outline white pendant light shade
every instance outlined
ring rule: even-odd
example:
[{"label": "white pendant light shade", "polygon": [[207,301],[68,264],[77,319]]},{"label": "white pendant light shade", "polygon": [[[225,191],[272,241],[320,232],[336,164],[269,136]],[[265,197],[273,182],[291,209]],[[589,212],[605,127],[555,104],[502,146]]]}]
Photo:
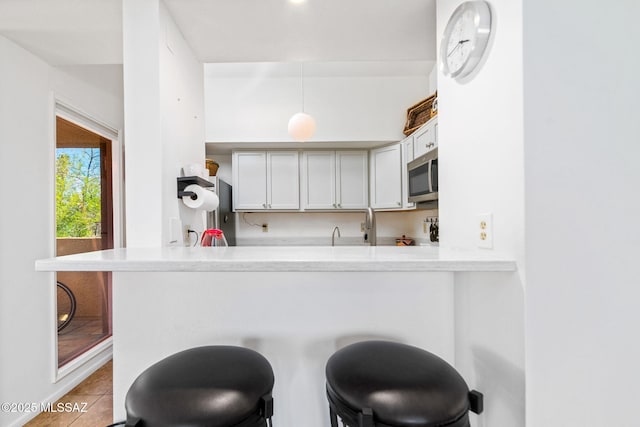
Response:
[{"label": "white pendant light shade", "polygon": [[314,118],[310,115],[304,112],[305,99],[304,96],[304,64],[300,63],[301,102],[302,110],[291,117],[288,123],[288,133],[296,142],[305,142],[312,138],[316,129],[316,123]]},{"label": "white pendant light shade", "polygon": [[293,139],[298,142],[304,142],[311,139],[316,129],[316,123],[313,117],[303,112],[300,112],[293,115],[288,122],[288,132]]}]

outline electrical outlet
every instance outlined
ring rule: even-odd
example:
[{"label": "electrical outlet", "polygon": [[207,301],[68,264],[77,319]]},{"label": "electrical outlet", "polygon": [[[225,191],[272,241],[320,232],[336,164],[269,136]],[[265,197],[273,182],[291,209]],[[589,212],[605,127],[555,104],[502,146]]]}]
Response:
[{"label": "electrical outlet", "polygon": [[426,220],[424,221],[423,222],[423,233],[426,234],[428,233],[428,224]]},{"label": "electrical outlet", "polygon": [[191,238],[189,231],[191,228],[189,224],[185,224],[183,228],[183,241],[185,246],[189,246],[191,245],[191,241],[190,236]]},{"label": "electrical outlet", "polygon": [[263,223],[262,226],[262,231],[264,232],[268,232],[268,225],[267,223]]},{"label": "electrical outlet", "polygon": [[477,216],[477,221],[478,227],[477,229],[478,247],[483,248],[491,249],[493,246],[493,228],[492,213],[487,213],[485,214],[481,214]]},{"label": "electrical outlet", "polygon": [[365,224],[366,223],[362,222],[360,224],[360,231],[363,232],[365,231]]}]

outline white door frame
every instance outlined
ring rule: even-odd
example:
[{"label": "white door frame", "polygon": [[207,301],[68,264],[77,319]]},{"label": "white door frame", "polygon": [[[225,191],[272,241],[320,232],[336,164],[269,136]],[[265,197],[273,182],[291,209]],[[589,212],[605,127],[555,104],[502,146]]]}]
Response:
[{"label": "white door frame", "polygon": [[[114,248],[125,247],[124,214],[124,163],[122,137],[122,131],[112,126],[56,96],[53,97],[53,127],[54,131],[56,117],[60,117],[112,141],[111,148],[112,154],[113,238]],[[75,373],[77,377],[83,379],[112,357],[112,336],[103,341],[60,368],[58,366],[58,346],[56,322],[53,322],[52,329],[54,336],[52,340],[54,347],[53,370],[54,374],[53,383],[57,382],[71,373]],[[52,312],[56,313],[56,289],[52,285]],[[52,134],[52,142],[53,162],[55,162],[56,134],[55,130]],[[53,200],[55,205],[55,179],[53,179]],[[54,235],[53,251],[55,254],[55,237]],[[53,230],[55,234],[55,218],[53,218],[54,224]]]}]

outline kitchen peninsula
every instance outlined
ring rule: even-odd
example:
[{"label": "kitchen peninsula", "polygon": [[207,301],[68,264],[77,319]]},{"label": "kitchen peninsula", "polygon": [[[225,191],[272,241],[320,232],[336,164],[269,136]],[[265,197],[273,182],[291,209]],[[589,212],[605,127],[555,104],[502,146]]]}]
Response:
[{"label": "kitchen peninsula", "polygon": [[455,274],[462,273],[506,275],[514,274],[516,262],[487,251],[458,252],[431,247],[396,247],[344,246],[340,247],[306,247],[130,248],[86,253],[36,261],[38,271],[113,271],[114,419],[124,419],[124,399],[131,382],[147,367],[164,357],[190,347],[214,344],[230,344],[250,347],[262,353],[272,363],[275,374],[275,421],[279,426],[294,427],[303,418],[307,427],[319,427],[329,425],[324,393],[324,363],[336,349],[352,341],[370,337],[393,339],[426,348],[454,364],[454,293]]}]

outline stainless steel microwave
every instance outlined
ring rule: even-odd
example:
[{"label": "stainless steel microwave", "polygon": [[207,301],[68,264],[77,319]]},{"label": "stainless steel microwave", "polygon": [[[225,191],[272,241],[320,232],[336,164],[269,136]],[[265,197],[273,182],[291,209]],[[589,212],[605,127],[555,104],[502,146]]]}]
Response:
[{"label": "stainless steel microwave", "polygon": [[437,147],[408,163],[408,202],[422,202],[438,200],[438,149]]}]

